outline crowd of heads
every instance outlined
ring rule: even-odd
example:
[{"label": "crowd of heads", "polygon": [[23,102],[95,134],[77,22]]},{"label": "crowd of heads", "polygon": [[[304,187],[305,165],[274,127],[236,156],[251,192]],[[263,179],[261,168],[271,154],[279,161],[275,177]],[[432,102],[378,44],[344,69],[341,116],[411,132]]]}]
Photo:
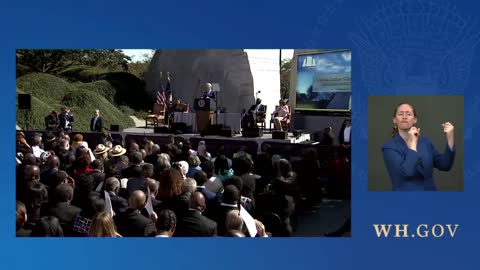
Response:
[{"label": "crowd of heads", "polygon": [[[270,152],[267,145],[262,153],[252,153],[244,146],[239,147],[235,153],[225,153],[225,146],[220,146],[210,153],[204,140],[194,149],[189,141],[177,142],[171,135],[165,145],[159,145],[150,140],[144,140],[140,142],[130,141],[123,143],[113,142],[108,134],[99,134],[99,144],[89,146],[81,134],[58,133],[34,134],[28,139],[23,132],[17,132],[16,221],[17,236],[83,236],[102,237],[155,236],[159,237],[192,236],[230,236],[234,237],[255,236],[259,237],[274,236],[290,236],[294,229],[291,222],[297,204],[303,197],[316,196],[311,189],[321,172],[315,148],[308,149],[295,161],[290,157],[281,157]],[[245,223],[245,215],[254,217],[257,234],[252,236]]]}]

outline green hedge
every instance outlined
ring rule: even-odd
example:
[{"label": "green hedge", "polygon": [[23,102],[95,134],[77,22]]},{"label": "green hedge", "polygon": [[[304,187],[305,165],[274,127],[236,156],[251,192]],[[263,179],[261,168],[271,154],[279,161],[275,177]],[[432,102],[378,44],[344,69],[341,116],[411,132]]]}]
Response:
[{"label": "green hedge", "polygon": [[111,103],[116,104],[115,98],[117,94],[117,89],[114,88],[109,82],[104,80],[99,80],[101,81],[97,81],[89,83],[82,83],[77,86],[77,88],[83,91],[83,90],[87,90],[98,93],[99,94],[105,98]]},{"label": "green hedge", "polygon": [[48,104],[59,104],[65,95],[65,94],[71,91],[75,91],[77,88],[73,85],[69,83],[64,80],[57,77],[49,74],[37,73],[32,73],[21,77],[17,79],[17,89],[29,94]]},{"label": "green hedge", "polygon": [[89,131],[89,123],[95,109],[100,109],[101,113],[105,120],[105,125],[108,129],[111,124],[118,124],[122,128],[134,127],[134,121],[125,112],[132,113],[126,108],[122,108],[122,112],[113,102],[113,95],[117,96],[119,92],[105,81],[100,81],[92,83],[78,84],[69,83],[62,79],[48,74],[41,74],[37,73],[23,76],[17,79],[17,93],[30,93],[32,96],[32,110],[30,120],[25,118],[25,112],[21,110],[17,111],[17,124],[22,128],[27,128],[26,120],[30,123],[29,129],[45,129],[44,118],[53,110],[60,111],[61,106],[67,106],[71,108],[75,118],[74,129],[78,131]]}]

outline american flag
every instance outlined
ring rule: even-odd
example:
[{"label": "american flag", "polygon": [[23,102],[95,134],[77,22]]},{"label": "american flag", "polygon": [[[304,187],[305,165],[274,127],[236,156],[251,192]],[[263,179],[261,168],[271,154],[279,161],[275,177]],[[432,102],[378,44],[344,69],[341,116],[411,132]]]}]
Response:
[{"label": "american flag", "polygon": [[156,101],[158,104],[166,104],[166,98],[165,91],[163,85],[162,86],[162,90],[158,90],[157,92]]}]

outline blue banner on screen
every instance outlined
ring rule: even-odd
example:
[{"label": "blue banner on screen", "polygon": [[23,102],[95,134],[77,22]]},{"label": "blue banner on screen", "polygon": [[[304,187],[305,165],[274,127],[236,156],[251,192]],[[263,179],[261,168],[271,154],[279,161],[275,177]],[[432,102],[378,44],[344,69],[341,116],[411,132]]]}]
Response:
[{"label": "blue banner on screen", "polygon": [[297,79],[297,86],[295,108],[297,110],[341,111],[349,111],[351,107],[351,50],[341,50],[343,51],[325,52],[298,56]]}]

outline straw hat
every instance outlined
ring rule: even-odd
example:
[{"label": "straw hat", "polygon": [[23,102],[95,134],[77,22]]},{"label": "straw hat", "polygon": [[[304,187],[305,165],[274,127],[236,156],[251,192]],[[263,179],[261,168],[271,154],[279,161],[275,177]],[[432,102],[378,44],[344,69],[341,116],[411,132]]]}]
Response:
[{"label": "straw hat", "polygon": [[94,152],[96,154],[102,154],[108,151],[109,150],[111,149],[107,147],[103,144],[98,144],[96,147],[96,148]]},{"label": "straw hat", "polygon": [[115,147],[114,145],[112,152],[111,152],[114,157],[116,156],[120,156],[125,154],[126,153],[126,149],[124,148],[120,145],[116,145]]}]

